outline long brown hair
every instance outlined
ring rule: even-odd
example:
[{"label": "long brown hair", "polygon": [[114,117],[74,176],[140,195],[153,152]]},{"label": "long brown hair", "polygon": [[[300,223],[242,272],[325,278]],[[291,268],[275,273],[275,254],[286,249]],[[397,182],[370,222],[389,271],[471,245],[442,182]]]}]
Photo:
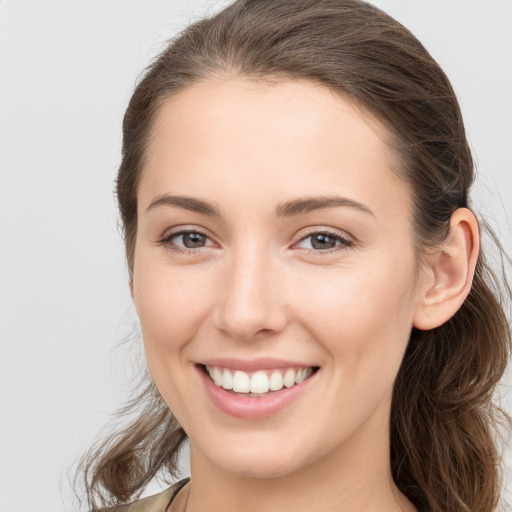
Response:
[{"label": "long brown hair", "polygon": [[[124,118],[122,159],[117,180],[117,195],[124,229],[128,267],[132,270],[137,220],[137,186],[144,167],[145,152],[153,120],[161,104],[177,91],[214,75],[245,77],[251,79],[307,79],[341,92],[378,117],[389,128],[390,142],[400,158],[400,176],[410,184],[414,199],[414,229],[419,251],[445,239],[451,215],[457,208],[469,206],[469,190],[473,180],[473,164],[457,99],[445,74],[417,39],[399,23],[375,7],[359,0],[239,0],[214,16],[197,22],[185,29],[146,70],[131,99]],[[497,410],[492,401],[493,392],[506,367],[510,349],[510,327],[504,312],[504,301],[510,299],[510,287],[500,294],[504,279],[495,277],[481,252],[470,294],[454,318],[432,331],[413,330],[394,389],[391,417],[391,469],[398,488],[419,508],[436,512],[492,512],[499,500],[499,454],[495,442]],[[186,436],[150,380],[148,386],[125,410],[141,412],[129,425],[94,448],[82,462],[89,507],[94,510],[134,500],[155,475],[176,471],[176,456]]]}]

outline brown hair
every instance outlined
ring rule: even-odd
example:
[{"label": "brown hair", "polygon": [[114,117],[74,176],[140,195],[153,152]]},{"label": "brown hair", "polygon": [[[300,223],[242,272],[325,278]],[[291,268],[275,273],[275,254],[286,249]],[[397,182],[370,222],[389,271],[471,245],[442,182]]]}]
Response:
[{"label": "brown hair", "polygon": [[[378,117],[389,128],[391,142],[400,158],[400,174],[411,186],[414,198],[414,226],[419,249],[435,245],[447,235],[451,215],[458,207],[468,207],[468,193],[473,180],[473,163],[456,97],[445,74],[417,39],[399,23],[375,7],[359,0],[239,0],[214,16],[194,23],[181,33],[149,67],[134,92],[124,117],[122,158],[117,181],[117,194],[124,230],[128,264],[131,272],[136,235],[137,211],[137,185],[144,168],[144,158],[152,123],[161,103],[181,89],[213,75],[240,76],[256,80],[268,78],[307,79],[341,92]],[[413,330],[394,388],[391,418],[391,470],[398,488],[419,508],[436,512],[495,511],[499,497],[499,454],[495,441],[497,410],[492,401],[493,392],[506,367],[510,348],[510,330],[501,297],[510,297],[510,287],[500,296],[500,280],[488,267],[481,252],[470,295],[452,319],[432,331]],[[145,391],[127,407],[127,411],[142,409],[138,417],[117,434],[113,434],[83,460],[87,494],[92,510],[133,500],[156,474],[176,471],[176,455],[186,436],[151,381]]]}]

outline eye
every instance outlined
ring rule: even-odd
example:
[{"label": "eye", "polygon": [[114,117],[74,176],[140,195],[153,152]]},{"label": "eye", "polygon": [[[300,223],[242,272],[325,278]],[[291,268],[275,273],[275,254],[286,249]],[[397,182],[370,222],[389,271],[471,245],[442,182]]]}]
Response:
[{"label": "eye", "polygon": [[351,247],[354,243],[352,241],[336,233],[324,231],[317,231],[309,234],[301,239],[296,245],[296,247],[307,249],[317,252],[332,252],[335,250]]},{"label": "eye", "polygon": [[191,230],[182,230],[170,234],[163,239],[159,241],[160,244],[171,250],[178,252],[195,252],[194,249],[199,249],[206,247],[213,246],[214,244],[207,235],[197,230]]}]

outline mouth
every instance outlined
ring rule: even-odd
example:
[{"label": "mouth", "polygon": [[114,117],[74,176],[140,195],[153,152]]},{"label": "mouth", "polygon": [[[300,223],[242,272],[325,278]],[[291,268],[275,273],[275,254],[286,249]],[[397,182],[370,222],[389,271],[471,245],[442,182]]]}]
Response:
[{"label": "mouth", "polygon": [[318,371],[319,367],[315,366],[289,367],[266,369],[262,369],[250,372],[218,366],[208,365],[200,365],[201,369],[213,383],[218,387],[233,394],[246,397],[262,397],[276,393],[284,389],[292,388],[310,378],[314,373]]}]

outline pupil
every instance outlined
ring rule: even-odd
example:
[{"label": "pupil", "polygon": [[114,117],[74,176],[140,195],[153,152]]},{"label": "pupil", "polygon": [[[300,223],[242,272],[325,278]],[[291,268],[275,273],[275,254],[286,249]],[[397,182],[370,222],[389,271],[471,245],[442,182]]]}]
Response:
[{"label": "pupil", "polygon": [[335,246],[335,238],[329,235],[325,234],[318,234],[313,237],[312,242],[312,246],[316,249],[326,249],[331,248]]},{"label": "pupil", "polygon": [[183,237],[183,241],[184,245],[188,248],[194,248],[201,247],[204,245],[205,239],[204,235],[203,235],[199,233],[186,233]]}]

